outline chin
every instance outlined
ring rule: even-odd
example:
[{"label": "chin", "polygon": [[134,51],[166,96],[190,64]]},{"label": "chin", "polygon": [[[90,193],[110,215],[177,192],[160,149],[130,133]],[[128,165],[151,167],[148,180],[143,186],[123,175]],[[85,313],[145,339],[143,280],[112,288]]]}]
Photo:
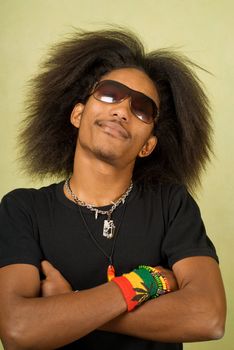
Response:
[{"label": "chin", "polygon": [[117,158],[116,153],[110,151],[106,152],[103,150],[98,149],[94,151],[94,153],[97,159],[101,160],[102,161],[111,165],[114,165],[116,162]]}]

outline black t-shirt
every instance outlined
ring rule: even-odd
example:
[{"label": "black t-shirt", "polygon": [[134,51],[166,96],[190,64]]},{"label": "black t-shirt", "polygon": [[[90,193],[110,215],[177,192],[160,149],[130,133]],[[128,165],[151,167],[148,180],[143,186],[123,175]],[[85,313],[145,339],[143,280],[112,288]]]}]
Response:
[{"label": "black t-shirt", "polygon": [[[106,273],[109,262],[107,256],[111,254],[114,239],[108,239],[102,236],[104,216],[100,214],[96,220],[94,213],[84,207],[80,208],[90,231],[98,243],[101,249],[94,243],[81,217],[78,206],[66,198],[63,192],[63,182],[38,189],[18,189],[11,192],[2,199],[0,210],[0,267],[11,264],[18,263],[32,264],[39,268],[41,260],[45,259],[51,262],[63,275],[70,283],[74,289],[83,290],[102,284],[107,281]],[[160,265],[171,268],[174,263],[186,257],[195,256],[210,256],[218,260],[214,246],[206,234],[198,206],[184,187],[177,185],[159,185],[154,190],[150,189],[140,191],[135,185],[126,202],[117,207],[112,216],[118,229],[113,256],[113,263],[117,275],[128,272],[141,264],[153,266]],[[96,331],[63,348],[70,349],[94,349],[101,348],[104,344],[112,349],[147,349],[168,350],[182,349],[182,344],[160,343],[108,332]],[[100,209],[107,210],[111,207],[107,206]]]}]

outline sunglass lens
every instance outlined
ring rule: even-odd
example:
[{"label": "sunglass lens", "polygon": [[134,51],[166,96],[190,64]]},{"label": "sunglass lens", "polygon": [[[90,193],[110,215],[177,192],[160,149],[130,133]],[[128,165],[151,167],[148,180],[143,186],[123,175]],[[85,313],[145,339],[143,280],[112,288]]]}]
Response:
[{"label": "sunglass lens", "polygon": [[95,98],[103,102],[112,103],[118,102],[122,100],[124,98],[125,94],[119,86],[114,84],[113,83],[104,81],[103,84],[101,81],[100,85],[98,85],[94,93]]},{"label": "sunglass lens", "polygon": [[131,106],[134,113],[135,113],[138,118],[147,123],[151,123],[153,119],[154,110],[152,102],[146,97],[142,96],[136,96],[131,98]]}]

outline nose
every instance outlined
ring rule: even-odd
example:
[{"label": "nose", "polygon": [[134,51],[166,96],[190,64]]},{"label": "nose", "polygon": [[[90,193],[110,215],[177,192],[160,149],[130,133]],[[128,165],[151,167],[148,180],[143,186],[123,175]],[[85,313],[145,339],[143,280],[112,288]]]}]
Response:
[{"label": "nose", "polygon": [[111,114],[112,116],[116,116],[121,120],[125,122],[128,122],[132,114],[130,106],[130,96],[122,101],[117,103],[114,103],[111,107]]}]

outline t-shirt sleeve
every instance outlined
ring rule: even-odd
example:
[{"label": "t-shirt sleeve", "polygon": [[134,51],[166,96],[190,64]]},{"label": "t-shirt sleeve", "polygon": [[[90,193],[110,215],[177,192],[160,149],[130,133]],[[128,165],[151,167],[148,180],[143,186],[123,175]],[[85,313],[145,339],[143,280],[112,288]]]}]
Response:
[{"label": "t-shirt sleeve", "polygon": [[163,254],[167,260],[170,267],[172,267],[174,263],[186,257],[199,256],[208,256],[212,257],[218,261],[215,248],[213,244],[207,235],[198,205],[188,192],[184,186],[176,186],[170,193],[168,197],[166,220],[166,234],[163,242],[162,249]]},{"label": "t-shirt sleeve", "polygon": [[12,264],[19,263],[32,264],[39,268],[42,258],[42,254],[40,249],[36,222],[35,221],[35,216],[33,212],[33,202],[27,190],[15,190],[6,195],[2,200],[0,206],[0,267]]}]

